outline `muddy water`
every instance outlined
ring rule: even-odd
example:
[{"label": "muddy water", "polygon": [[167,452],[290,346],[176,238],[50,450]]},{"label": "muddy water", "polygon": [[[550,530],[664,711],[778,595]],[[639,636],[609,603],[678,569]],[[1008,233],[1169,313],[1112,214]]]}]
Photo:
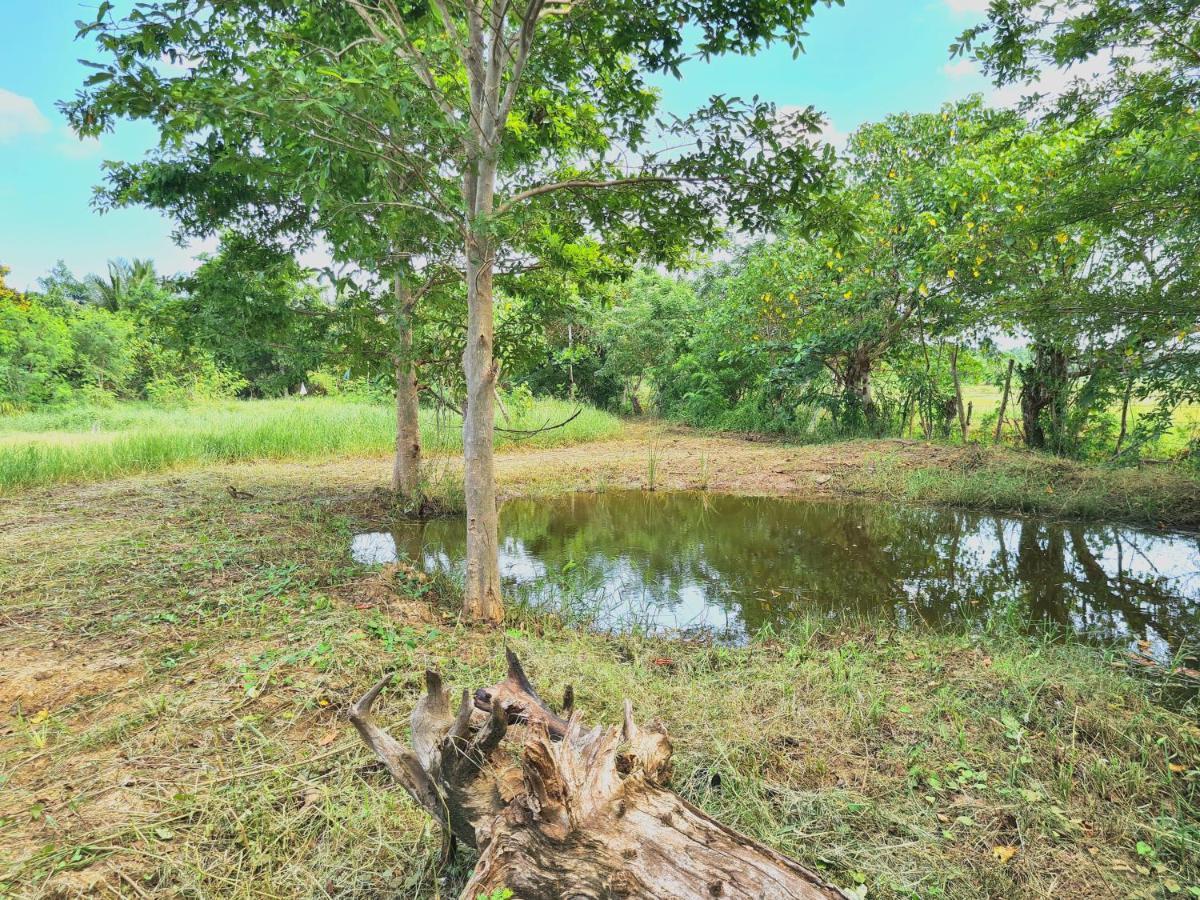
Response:
[{"label": "muddy water", "polygon": [[[1200,641],[1200,537],[1101,525],[1061,523],[958,511],[861,503],[808,502],[692,493],[647,493],[630,491],[511,501],[502,508],[500,558],[509,598],[560,609],[599,626],[714,630],[733,638],[783,623],[801,611],[866,614],[905,624],[921,620],[933,624],[1001,617],[1021,625],[1043,621],[1107,640],[1118,639],[1161,660]],[[378,563],[406,557],[430,570],[460,571],[465,532],[461,520],[443,519],[355,537],[353,554],[361,562]]]}]

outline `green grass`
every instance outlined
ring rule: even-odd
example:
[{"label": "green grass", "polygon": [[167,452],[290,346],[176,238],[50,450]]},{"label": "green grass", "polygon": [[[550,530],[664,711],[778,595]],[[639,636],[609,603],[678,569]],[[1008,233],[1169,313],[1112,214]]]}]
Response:
[{"label": "green grass", "polygon": [[[1146,449],[1147,455],[1174,456],[1186,450],[1190,444],[1200,438],[1200,404],[1181,404],[1175,411],[1173,417],[1173,427],[1154,444]],[[997,413],[1002,397],[1002,388],[989,384],[963,385],[964,404],[969,403],[973,404],[972,427],[972,438],[976,440],[991,440],[995,426],[994,420],[985,427],[980,425],[985,415]],[[1011,440],[1017,440],[1011,422],[1020,416],[1018,385],[1014,384],[1005,413],[1006,422],[1005,435]],[[1156,405],[1150,401],[1138,401],[1131,404],[1128,428],[1132,432],[1139,418],[1153,411]],[[1109,411],[1115,416],[1120,416],[1119,404]],[[957,434],[956,426],[952,433]]]},{"label": "green grass", "polygon": [[[165,409],[143,404],[122,404],[111,407],[69,407],[0,418],[0,492],[41,484],[105,479],[162,470],[190,464],[310,458],[332,455],[379,454],[391,451],[395,438],[394,412],[391,407],[323,398],[228,402],[183,409]],[[590,441],[618,433],[619,419],[588,406],[568,426],[524,438],[498,431],[497,445],[524,444],[542,446]],[[452,451],[461,448],[461,421],[456,415],[437,416],[431,409],[421,411],[422,439],[429,451]],[[529,411],[502,426],[530,430],[565,420],[577,407],[562,400],[537,400]]]},{"label": "green grass", "polygon": [[[351,564],[346,553],[350,534],[378,524],[360,473],[327,465],[297,488],[298,466],[255,466],[255,500],[234,503],[221,489],[223,474],[200,469],[110,485],[17,495],[0,507],[0,665],[0,817],[0,896],[410,897],[419,900],[456,896],[474,860],[466,851],[448,873],[437,872],[438,834],[365,749],[345,720],[346,707],[385,670],[401,673],[379,705],[380,720],[403,740],[424,667],[437,666],[455,689],[490,684],[502,674],[504,645],[517,649],[542,695],[557,698],[569,681],[587,722],[615,724],[628,696],[639,720],[663,719],[675,745],[674,789],[715,816],[818,869],[840,886],[866,886],[869,898],[1100,897],[1196,897],[1200,889],[1200,738],[1194,707],[1173,712],[1116,652],[1012,633],[1003,624],[947,633],[880,622],[805,619],[737,648],[640,636],[606,637],[515,612],[504,629],[465,629],[455,620],[453,587],[430,583],[403,567],[380,573]],[[996,859],[995,848],[1016,849],[1007,863]]]},{"label": "green grass", "polygon": [[1200,528],[1200,477],[1195,469],[1177,465],[1140,468],[1108,466],[1076,462],[1038,453],[977,445],[942,449],[944,457],[930,458],[927,464],[902,462],[896,454],[882,454],[873,464],[853,472],[848,479],[852,491],[891,501],[933,503],[994,511],[1036,514],[1058,518],[1083,518],[1185,528]]}]

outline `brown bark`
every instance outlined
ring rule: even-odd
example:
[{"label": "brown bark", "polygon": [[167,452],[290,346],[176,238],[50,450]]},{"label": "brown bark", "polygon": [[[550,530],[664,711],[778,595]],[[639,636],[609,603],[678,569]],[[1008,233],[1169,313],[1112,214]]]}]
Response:
[{"label": "brown bark", "polygon": [[[503,619],[498,556],[498,516],[494,466],[495,391],[497,372],[493,351],[494,342],[493,253],[489,239],[480,231],[474,231],[468,236],[466,260],[468,319],[467,341],[462,358],[468,395],[463,422],[464,462],[464,484],[467,530],[463,615],[467,621],[498,622]],[[476,214],[484,218],[490,214],[494,192],[495,165],[492,161],[477,178],[472,178],[468,194],[476,198]]]},{"label": "brown bark", "polygon": [[394,280],[394,286],[397,339],[396,364],[396,415],[397,435],[391,487],[396,494],[408,501],[419,501],[420,485],[421,443],[419,419],[419,402],[416,365],[413,350],[413,317],[415,298],[401,276],[397,275]]},{"label": "brown bark", "polygon": [[994,437],[994,443],[999,443],[1002,432],[1004,419],[1010,394],[1012,377],[1015,365],[1015,359],[1009,358],[1001,403],[999,409]]},{"label": "brown bark", "polygon": [[351,709],[350,720],[399,782],[446,829],[448,847],[457,841],[479,850],[479,863],[460,897],[472,899],[506,887],[523,900],[556,900],[560,898],[843,898],[844,894],[815,873],[775,851],[722,825],[668,789],[672,748],[663,725],[636,726],[627,700],[622,727],[584,729],[569,687],[562,719],[540,699],[511,651],[507,678],[491,688],[476,691],[473,704],[464,690],[456,714],[451,712],[450,694],[436,673],[427,673],[427,691],[412,713],[412,749],[403,746],[373,722],[370,707],[387,680],[378,683]]},{"label": "brown bark", "polygon": [[951,352],[950,366],[955,393],[955,401],[961,436],[964,444],[968,443],[969,435],[969,418],[964,406],[961,382],[957,365],[960,348],[956,345]]}]

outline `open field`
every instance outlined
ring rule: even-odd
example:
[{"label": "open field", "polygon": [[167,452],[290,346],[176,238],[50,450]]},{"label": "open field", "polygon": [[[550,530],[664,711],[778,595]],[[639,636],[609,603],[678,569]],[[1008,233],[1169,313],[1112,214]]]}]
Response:
[{"label": "open field", "polygon": [[[590,490],[613,486],[693,488],[798,496],[856,495],[917,502],[947,503],[989,510],[1106,518],[1144,524],[1200,527],[1200,478],[1193,467],[1116,468],[1085,464],[1004,448],[891,439],[797,445],[766,439],[710,434],[647,420],[627,422],[586,406],[566,427],[526,437],[498,433],[497,446],[547,452],[516,454],[503,465],[515,491],[555,491],[572,484]],[[318,398],[272,401],[234,401],[178,411],[128,403],[112,407],[77,407],[0,418],[0,494],[35,485],[93,481],[205,464],[336,458],[355,471],[365,456],[389,453],[395,437],[390,407]],[[456,492],[461,466],[454,456],[462,444],[459,418],[422,410],[422,430],[434,491]],[[561,401],[541,400],[507,427],[534,429],[566,419],[579,407]],[[604,440],[603,454],[579,445]]]},{"label": "open field", "polygon": [[[622,697],[634,696],[641,717],[668,721],[677,746],[676,786],[685,797],[850,887],[862,883],[872,897],[1161,896],[1200,887],[1197,787],[1200,782],[1200,731],[1188,716],[1170,712],[1116,658],[1072,644],[1056,644],[997,631],[941,634],[858,622],[800,621],[787,634],[765,635],[743,649],[584,634],[515,609],[505,632],[463,629],[454,621],[455,587],[425,580],[403,566],[378,572],[349,562],[348,537],[385,517],[386,458],[255,463],[200,467],[87,486],[59,485],[12,494],[0,511],[0,894],[24,897],[77,895],[272,897],[450,897],[471,862],[463,859],[443,882],[434,870],[438,841],[428,822],[392,784],[344,721],[345,706],[386,669],[403,673],[382,707],[386,722],[400,723],[411,707],[422,668],[436,664],[457,687],[494,681],[505,641],[519,650],[549,697],[571,680],[588,720],[617,722]],[[783,485],[820,493],[822,475],[842,470],[799,449],[657,431],[577,449],[517,450],[501,454],[500,484],[507,495],[644,480],[648,446],[656,446],[658,486],[680,486],[699,477],[708,452],[708,488],[753,492]],[[254,492],[254,499],[234,502],[223,490],[231,482]],[[865,467],[881,448],[861,446]]]},{"label": "open field", "polygon": [[[1170,457],[1184,451],[1193,442],[1200,438],[1200,404],[1182,404],[1175,410],[1172,429],[1158,440],[1153,449],[1154,454]],[[990,384],[963,385],[963,402],[973,404],[972,422],[979,423],[986,415],[997,413],[1002,397],[1002,389]],[[1131,403],[1129,429],[1133,429],[1139,417],[1152,411],[1155,404],[1145,401]],[[1006,423],[1020,416],[1019,407],[1014,386],[1014,394],[1010,396],[1006,414]],[[983,431],[989,439],[994,427],[994,423]],[[1112,410],[1113,416],[1119,416],[1119,406]],[[1006,434],[1012,431],[1011,423],[1006,429]],[[975,433],[977,438],[980,433],[978,427]]]},{"label": "open field", "polygon": [[[69,407],[0,418],[0,492],[36,484],[103,479],[197,464],[260,459],[303,459],[339,454],[356,455],[386,452],[395,442],[395,412],[390,406],[321,398],[252,401],[231,401],[184,409],[165,409],[143,404],[122,404],[111,407]],[[599,439],[619,431],[619,420],[606,413],[587,407],[565,427],[526,437],[497,434],[500,447],[518,441],[535,447]],[[422,411],[422,439],[429,449],[448,451],[461,448],[461,421],[454,413],[441,417],[429,409]],[[579,406],[562,401],[538,399],[530,409],[499,426],[532,430],[567,419]]]}]

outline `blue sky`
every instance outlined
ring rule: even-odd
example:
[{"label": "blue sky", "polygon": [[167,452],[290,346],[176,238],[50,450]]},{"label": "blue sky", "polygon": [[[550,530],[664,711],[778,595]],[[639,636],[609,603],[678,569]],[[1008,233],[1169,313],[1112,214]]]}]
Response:
[{"label": "blue sky", "polygon": [[[162,273],[188,270],[199,247],[179,248],[172,243],[170,222],[154,212],[134,208],[98,215],[90,206],[93,186],[99,182],[104,159],[139,159],[156,141],[152,129],[127,122],[99,141],[81,142],[70,133],[54,103],[71,96],[88,72],[76,60],[91,53],[89,46],[74,41],[74,20],[93,16],[97,0],[0,0],[0,18],[6,33],[0,60],[0,262],[13,268],[10,285],[29,289],[60,258],[78,274],[102,270],[108,258],[153,257]],[[835,141],[861,124],[894,112],[927,110],[973,91],[987,91],[988,85],[970,65],[948,59],[947,46],[966,27],[980,19],[987,0],[846,0],[845,7],[821,8],[810,22],[805,54],[794,60],[783,46],[750,58],[730,58],[685,66],[682,80],[661,80],[666,108],[675,113],[688,113],[714,93],[743,96],[757,94],[784,106],[814,106],[829,117],[829,136]]]}]

